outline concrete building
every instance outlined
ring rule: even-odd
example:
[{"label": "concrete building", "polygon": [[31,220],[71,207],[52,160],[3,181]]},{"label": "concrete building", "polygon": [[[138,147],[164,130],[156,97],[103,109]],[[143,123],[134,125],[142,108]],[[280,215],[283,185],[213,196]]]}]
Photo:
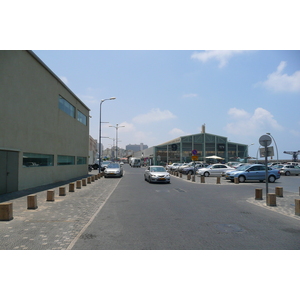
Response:
[{"label": "concrete building", "polygon": [[145,145],[142,143],[138,144],[130,144],[126,146],[126,151],[131,150],[135,152],[138,151],[143,151],[143,150],[148,148],[148,145]]},{"label": "concrete building", "polygon": [[90,135],[89,138],[89,165],[92,165],[97,161],[98,157],[98,144],[96,139],[93,139]]},{"label": "concrete building", "polygon": [[88,168],[89,144],[89,109],[52,71],[31,51],[0,51],[0,194],[6,193],[70,179],[86,175]]},{"label": "concrete building", "polygon": [[[244,144],[241,144],[228,141],[227,137],[206,133],[205,134],[205,129],[202,133],[185,136],[180,137],[162,144],[140,151],[134,153],[132,156],[142,158],[146,161],[151,162],[151,164],[158,164],[165,165],[170,162],[191,162],[194,156],[195,160],[200,161],[207,162],[210,160],[206,157],[213,156],[217,156],[222,158],[222,161],[228,162],[229,161],[237,161],[246,158],[248,155],[248,146]],[[192,150],[196,150],[196,154],[192,154]],[[215,160],[211,160],[212,163]]]}]

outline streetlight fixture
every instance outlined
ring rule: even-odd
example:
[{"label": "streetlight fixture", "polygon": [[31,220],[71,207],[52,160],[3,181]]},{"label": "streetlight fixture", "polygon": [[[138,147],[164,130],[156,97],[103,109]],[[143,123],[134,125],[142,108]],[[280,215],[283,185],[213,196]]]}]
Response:
[{"label": "streetlight fixture", "polygon": [[116,162],[117,160],[118,146],[118,128],[122,127],[126,127],[124,126],[118,126],[118,124],[115,125],[117,126],[108,126],[110,127],[114,127],[116,130]]},{"label": "streetlight fixture", "polygon": [[101,154],[102,150],[101,143],[101,117],[102,103],[105,101],[110,100],[114,100],[117,98],[115,97],[109,97],[111,98],[103,99],[100,101],[100,109],[99,126],[99,173],[101,173]]},{"label": "streetlight fixture", "polygon": [[271,134],[272,133],[265,133],[270,136],[274,142],[276,147],[277,157],[277,165],[279,163],[278,158],[278,150],[276,142],[274,138]]}]

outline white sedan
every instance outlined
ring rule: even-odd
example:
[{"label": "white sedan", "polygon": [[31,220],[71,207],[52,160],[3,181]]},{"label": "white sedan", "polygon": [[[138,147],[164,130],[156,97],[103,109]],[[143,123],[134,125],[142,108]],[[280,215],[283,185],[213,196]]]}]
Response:
[{"label": "white sedan", "polygon": [[223,172],[233,170],[237,170],[234,168],[232,168],[224,164],[214,164],[205,168],[197,169],[199,170],[195,173],[198,175],[207,177],[211,175],[214,176],[221,176]]},{"label": "white sedan", "polygon": [[144,175],[144,179],[150,183],[155,182],[161,182],[170,183],[170,175],[163,166],[150,166],[146,168]]}]

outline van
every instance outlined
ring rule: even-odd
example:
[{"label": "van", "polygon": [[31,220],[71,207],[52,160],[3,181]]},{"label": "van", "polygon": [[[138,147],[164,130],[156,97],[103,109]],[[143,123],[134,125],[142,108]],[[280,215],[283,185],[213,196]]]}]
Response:
[{"label": "van", "polygon": [[132,158],[130,162],[131,167],[141,167],[141,160],[137,158]]}]

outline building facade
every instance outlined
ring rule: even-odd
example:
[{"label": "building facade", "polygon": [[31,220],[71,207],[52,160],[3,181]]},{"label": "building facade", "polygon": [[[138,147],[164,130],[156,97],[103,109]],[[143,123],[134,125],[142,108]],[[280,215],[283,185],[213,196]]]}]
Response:
[{"label": "building facade", "polygon": [[0,194],[6,193],[70,179],[86,175],[88,170],[89,142],[89,109],[52,71],[31,51],[0,51]]},{"label": "building facade", "polygon": [[193,160],[207,162],[210,156],[216,156],[221,158],[220,160],[225,162],[232,161],[236,161],[240,159],[244,159],[248,157],[248,146],[244,144],[241,144],[228,141],[227,137],[220,136],[203,132],[198,134],[183,136],[159,145],[137,152],[135,152],[133,156],[142,158],[146,161],[150,161],[151,164],[160,164],[164,165],[171,162],[190,162]]}]

